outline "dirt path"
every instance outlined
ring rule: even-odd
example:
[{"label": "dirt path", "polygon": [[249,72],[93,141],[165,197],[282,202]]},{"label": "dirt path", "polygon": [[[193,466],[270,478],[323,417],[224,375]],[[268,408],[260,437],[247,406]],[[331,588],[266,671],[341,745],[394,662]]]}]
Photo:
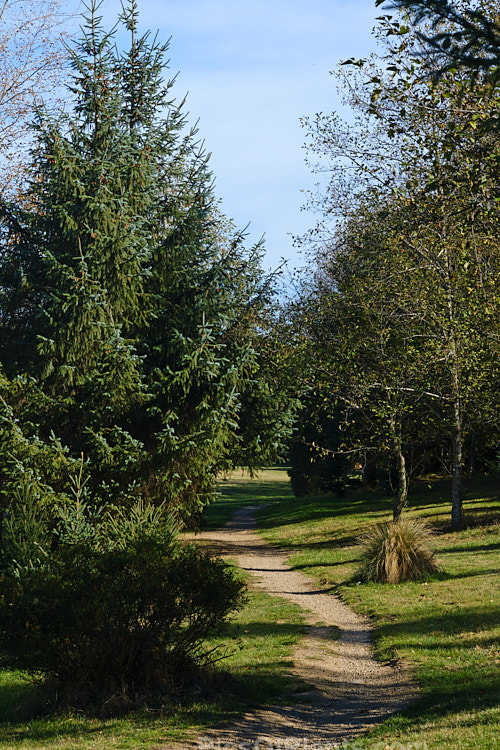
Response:
[{"label": "dirt path", "polygon": [[[369,624],[334,596],[317,589],[309,577],[291,568],[287,562],[288,554],[266,543],[255,531],[254,507],[245,507],[222,529],[201,534],[203,539],[214,545],[219,553],[235,559],[240,567],[253,575],[252,585],[303,606],[310,626],[306,636],[294,653],[294,673],[315,688],[297,696],[299,702],[293,706],[272,706],[246,715],[234,726],[215,729],[182,746],[182,750],[194,748],[210,750],[268,750],[272,748],[328,750],[354,738],[416,698],[417,690],[408,673],[400,664],[380,664],[371,655]],[[340,628],[340,640],[328,639],[328,625]]]}]

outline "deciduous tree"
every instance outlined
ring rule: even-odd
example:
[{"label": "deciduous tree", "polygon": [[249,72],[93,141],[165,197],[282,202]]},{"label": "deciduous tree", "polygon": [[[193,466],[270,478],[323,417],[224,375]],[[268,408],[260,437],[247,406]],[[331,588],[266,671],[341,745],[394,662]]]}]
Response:
[{"label": "deciduous tree", "polygon": [[28,159],[27,148],[32,141],[29,125],[34,102],[53,99],[62,82],[67,63],[64,42],[68,27],[68,4],[63,0],[3,0],[0,6],[0,162],[2,166],[2,177],[1,194],[14,193],[19,186]]},{"label": "deciduous tree", "polygon": [[[403,499],[405,488],[403,446],[415,441],[414,417],[434,413],[439,417],[436,443],[445,424],[451,439],[450,470],[452,474],[452,523],[458,529],[462,516],[462,481],[465,433],[480,419],[491,422],[495,411],[493,383],[498,381],[498,342],[495,328],[500,302],[495,293],[499,271],[497,228],[498,143],[495,131],[478,125],[498,113],[498,100],[488,83],[477,80],[472,88],[466,75],[443,75],[439,82],[430,79],[399,21],[384,16],[380,30],[381,39],[388,39],[389,64],[386,71],[366,61],[350,61],[354,75],[346,73],[349,100],[359,112],[357,124],[343,129],[335,116],[320,116],[308,123],[313,150],[332,166],[332,179],[316,204],[324,215],[321,225],[309,234],[328,294],[322,293],[320,307],[332,300],[333,326],[323,319],[329,338],[326,357],[333,391],[370,419],[372,436],[382,448],[385,438],[378,428],[384,423],[400,468],[399,498]],[[391,44],[389,40],[405,36],[403,43]],[[375,210],[366,210],[375,194]],[[352,176],[346,181],[342,174],[349,169]],[[332,228],[331,217],[341,217]]]},{"label": "deciduous tree", "polygon": [[[417,34],[429,50],[434,61],[434,70],[439,73],[458,66],[467,68],[474,73],[487,73],[494,82],[498,81],[500,76],[500,25],[496,3],[483,0],[476,2],[456,0],[390,0],[389,8],[396,8],[408,11],[414,24],[418,26]],[[420,24],[425,21],[430,22],[431,28],[427,30]],[[382,5],[387,0],[376,0],[376,6]]]}]

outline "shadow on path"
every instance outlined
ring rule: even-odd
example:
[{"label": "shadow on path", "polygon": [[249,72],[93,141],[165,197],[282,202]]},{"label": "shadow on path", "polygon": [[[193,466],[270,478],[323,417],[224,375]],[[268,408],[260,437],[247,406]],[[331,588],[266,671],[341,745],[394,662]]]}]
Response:
[{"label": "shadow on path", "polygon": [[[255,530],[255,512],[260,505],[239,509],[233,519],[221,529],[202,533],[198,538],[215,552],[235,560],[240,567],[252,574],[251,585],[295,603],[304,609],[309,628],[294,654],[294,673],[312,688],[298,697],[295,706],[272,706],[244,715],[237,725],[215,729],[181,748],[225,748],[229,750],[253,746],[259,740],[264,748],[277,747],[286,740],[288,746],[305,747],[305,743],[327,743],[332,748],[355,737],[411,703],[419,693],[409,674],[400,664],[379,662],[374,659],[371,649],[371,631],[368,621],[358,615],[327,589],[321,589],[304,574],[292,568],[287,561],[290,553],[264,542]],[[338,639],[332,639],[333,627],[339,634]]]}]

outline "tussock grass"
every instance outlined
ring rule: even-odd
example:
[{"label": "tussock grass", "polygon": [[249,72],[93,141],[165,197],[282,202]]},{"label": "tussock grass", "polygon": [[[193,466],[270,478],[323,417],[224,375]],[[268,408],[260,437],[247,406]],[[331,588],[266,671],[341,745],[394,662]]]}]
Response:
[{"label": "tussock grass", "polygon": [[438,572],[438,568],[431,545],[431,534],[426,524],[421,519],[402,517],[397,521],[391,521],[376,525],[362,533],[357,540],[361,548],[361,558],[362,562],[359,572],[359,576],[362,580],[393,584],[413,580],[417,580],[427,575]]}]

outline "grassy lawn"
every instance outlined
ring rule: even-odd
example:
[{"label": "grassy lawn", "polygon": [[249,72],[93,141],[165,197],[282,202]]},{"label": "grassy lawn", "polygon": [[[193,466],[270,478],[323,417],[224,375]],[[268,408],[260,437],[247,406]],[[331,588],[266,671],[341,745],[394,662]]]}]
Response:
[{"label": "grassy lawn", "polygon": [[[410,513],[426,517],[435,529],[435,546],[442,571],[423,582],[398,585],[359,584],[355,577],[360,558],[354,541],[363,528],[391,517],[391,498],[381,493],[358,494],[342,499],[328,497],[292,498],[284,469],[264,471],[256,481],[237,474],[222,483],[221,499],[206,511],[207,527],[223,524],[238,507],[250,504],[266,504],[258,515],[264,537],[291,549],[294,565],[339,592],[342,598],[373,621],[377,652],[381,658],[400,657],[411,663],[422,690],[422,701],[404,715],[386,722],[365,739],[357,740],[353,747],[443,750],[494,750],[499,747],[500,727],[500,667],[499,656],[500,616],[500,531],[497,481],[478,481],[470,486],[465,509],[470,519],[469,528],[455,535],[449,532],[449,486],[444,482],[415,487],[410,498]],[[238,613],[224,637],[209,645],[225,647],[231,653],[224,664],[225,676],[213,679],[209,701],[205,685],[199,685],[199,699],[188,705],[165,705],[162,710],[136,712],[123,718],[106,720],[91,719],[74,712],[51,717],[39,688],[26,685],[19,674],[0,674],[0,750],[31,750],[35,749],[90,750],[158,748],[172,740],[202,734],[207,726],[237,717],[238,713],[262,702],[292,701],[296,684],[289,674],[292,647],[302,632],[303,622],[297,607],[253,590],[244,609]],[[32,719],[35,709],[42,718]]]},{"label": "grassy lawn", "polygon": [[327,497],[291,498],[259,512],[259,523],[266,539],[294,550],[292,563],[328,586],[334,586],[344,600],[371,619],[375,629],[376,651],[381,658],[400,657],[411,663],[422,690],[422,701],[404,716],[389,721],[357,746],[367,748],[397,742],[403,744],[418,743],[429,750],[490,750],[500,747],[500,625],[500,509],[498,501],[499,480],[477,481],[468,487],[465,508],[470,527],[456,534],[449,531],[449,485],[445,482],[416,486],[410,498],[410,514],[426,517],[435,531],[434,544],[442,571],[423,582],[395,585],[361,584],[355,579],[360,557],[355,542],[357,536],[366,526],[391,518],[391,499],[382,493],[360,494],[342,499]]},{"label": "grassy lawn", "polygon": [[275,504],[288,500],[290,496],[290,487],[286,467],[262,470],[257,477],[250,478],[247,472],[236,471],[228,477],[221,480],[220,485],[220,497],[216,502],[206,508],[204,515],[204,528],[212,529],[217,528],[225,524],[239,508],[250,505]]}]

